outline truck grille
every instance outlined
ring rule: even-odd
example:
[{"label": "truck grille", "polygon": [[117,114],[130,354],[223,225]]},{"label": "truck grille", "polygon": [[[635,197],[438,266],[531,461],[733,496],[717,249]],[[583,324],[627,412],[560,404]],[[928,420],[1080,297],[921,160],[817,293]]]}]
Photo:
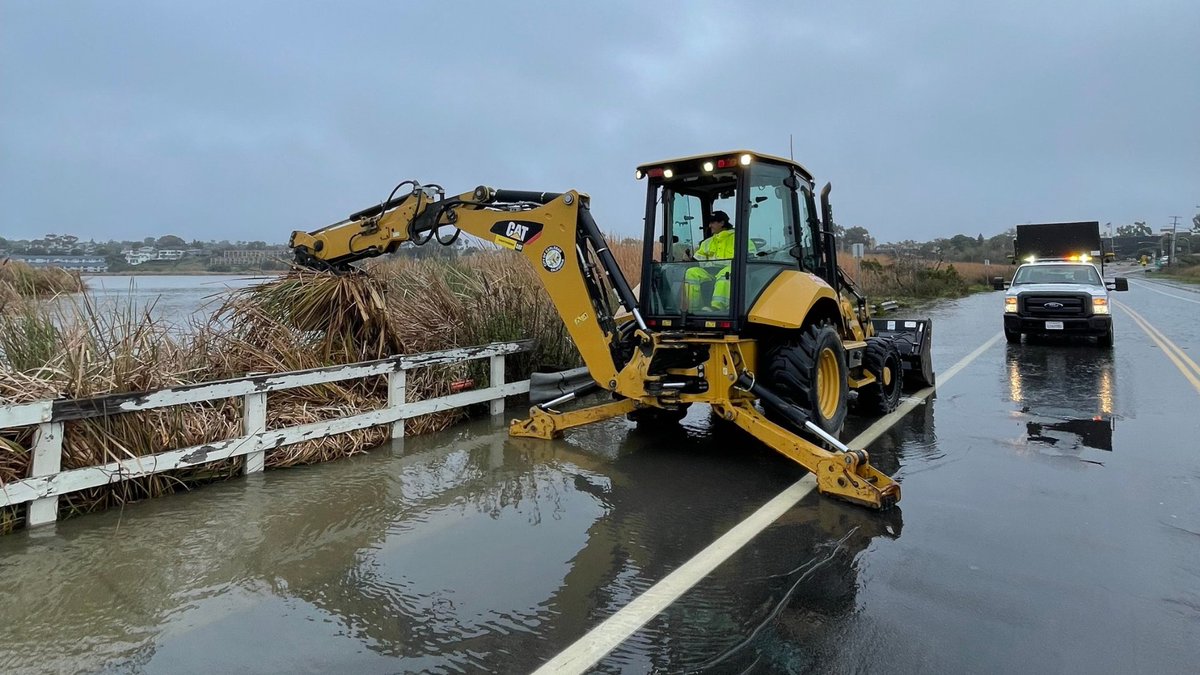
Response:
[{"label": "truck grille", "polygon": [[1022,297],[1023,315],[1038,318],[1075,317],[1086,316],[1089,312],[1088,300],[1084,296],[1076,295],[1033,295]]}]

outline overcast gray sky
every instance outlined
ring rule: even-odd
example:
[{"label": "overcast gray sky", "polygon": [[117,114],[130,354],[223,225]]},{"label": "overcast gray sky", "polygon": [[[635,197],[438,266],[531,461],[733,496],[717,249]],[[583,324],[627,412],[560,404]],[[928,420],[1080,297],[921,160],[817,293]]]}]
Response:
[{"label": "overcast gray sky", "polygon": [[519,189],[588,191],[602,228],[632,235],[640,226],[644,185],[632,179],[636,164],[668,157],[744,147],[785,155],[793,133],[796,157],[821,181],[833,181],[837,222],[867,227],[881,241],[998,232],[1018,222],[1086,219],[1166,225],[1173,214],[1188,222],[1200,201],[1200,1],[978,3],[957,1],[778,3],[573,3],[325,2],[64,2],[0,0],[0,237],[29,238],[52,232],[102,239],[178,234],[185,238],[284,241],[292,229],[313,229],[380,200],[403,178],[438,183],[457,193],[481,184]]}]

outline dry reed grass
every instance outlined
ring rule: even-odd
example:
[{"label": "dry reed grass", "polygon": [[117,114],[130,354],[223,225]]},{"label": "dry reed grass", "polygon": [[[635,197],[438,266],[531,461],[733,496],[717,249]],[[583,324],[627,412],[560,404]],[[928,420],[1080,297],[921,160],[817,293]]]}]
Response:
[{"label": "dry reed grass", "polygon": [[0,312],[18,309],[22,299],[51,296],[59,294],[81,292],[86,288],[79,274],[55,267],[43,268],[35,268],[23,262],[4,259],[0,264]]},{"label": "dry reed grass", "polygon": [[[210,318],[181,333],[151,318],[149,307],[136,312],[132,301],[115,311],[101,312],[86,294],[53,306],[16,297],[9,311],[0,315],[0,403],[11,403],[159,389],[191,383],[239,377],[252,372],[283,372],[500,341],[534,338],[534,352],[506,358],[506,379],[523,379],[537,366],[567,367],[579,364],[578,353],[530,264],[511,251],[490,251],[454,259],[396,259],[375,262],[368,275],[337,276],[297,270],[262,284],[233,292]],[[240,400],[227,400],[66,423],[62,468],[85,467],[238,436],[243,422]],[[268,428],[279,428],[357,414],[386,404],[385,377],[276,392],[268,398]],[[236,475],[243,464],[239,459],[109,485],[64,497],[59,503],[62,516],[93,511]],[[320,462],[366,451],[387,439],[387,428],[379,427],[275,449],[265,457],[268,468]],[[406,380],[409,401],[449,394],[464,379],[482,387],[487,381],[487,361],[412,370]],[[28,475],[33,428],[0,430],[0,485]],[[450,411],[406,421],[406,432],[417,434],[444,429],[466,412]],[[616,246],[614,252],[636,280],[640,251],[631,246]],[[0,510],[0,533],[20,526],[22,509]]]},{"label": "dry reed grass", "polygon": [[845,262],[844,267],[859,288],[873,301],[896,299],[908,301],[962,296],[984,287],[989,287],[994,276],[1011,276],[1014,267],[1010,265],[985,265],[981,263],[928,261],[912,258],[894,258],[887,256],[866,256],[862,260]]}]

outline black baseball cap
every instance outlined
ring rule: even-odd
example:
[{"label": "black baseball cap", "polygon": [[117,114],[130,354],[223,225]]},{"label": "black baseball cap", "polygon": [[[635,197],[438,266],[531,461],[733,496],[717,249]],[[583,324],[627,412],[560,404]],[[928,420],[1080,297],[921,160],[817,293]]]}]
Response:
[{"label": "black baseball cap", "polygon": [[708,222],[722,222],[729,225],[730,221],[729,216],[725,212],[720,210],[715,210],[717,211],[713,211],[711,216],[708,220]]}]

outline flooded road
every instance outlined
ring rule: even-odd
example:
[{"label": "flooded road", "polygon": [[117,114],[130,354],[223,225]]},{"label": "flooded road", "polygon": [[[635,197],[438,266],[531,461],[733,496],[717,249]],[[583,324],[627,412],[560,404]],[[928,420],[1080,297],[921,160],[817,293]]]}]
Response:
[{"label": "flooded road", "polygon": [[[500,421],[482,420],[442,434],[399,441],[368,456],[252,477],[0,538],[0,669],[4,672],[529,672],[558,654],[802,477],[804,471],[695,407],[680,430],[645,430],[619,420],[577,430],[554,442],[508,438]],[[901,507],[882,515],[810,494],[595,665],[594,672],[1194,672],[1200,628],[1200,393],[1129,314],[1117,308],[1115,348],[1047,341],[992,345],[870,447],[873,463],[903,483]],[[935,310],[934,364],[939,374],[998,335],[1001,295],[982,294],[944,305]],[[1200,294],[1138,282],[1116,297],[1198,362],[1200,354]],[[843,438],[854,437],[869,421],[851,418]]]}]

